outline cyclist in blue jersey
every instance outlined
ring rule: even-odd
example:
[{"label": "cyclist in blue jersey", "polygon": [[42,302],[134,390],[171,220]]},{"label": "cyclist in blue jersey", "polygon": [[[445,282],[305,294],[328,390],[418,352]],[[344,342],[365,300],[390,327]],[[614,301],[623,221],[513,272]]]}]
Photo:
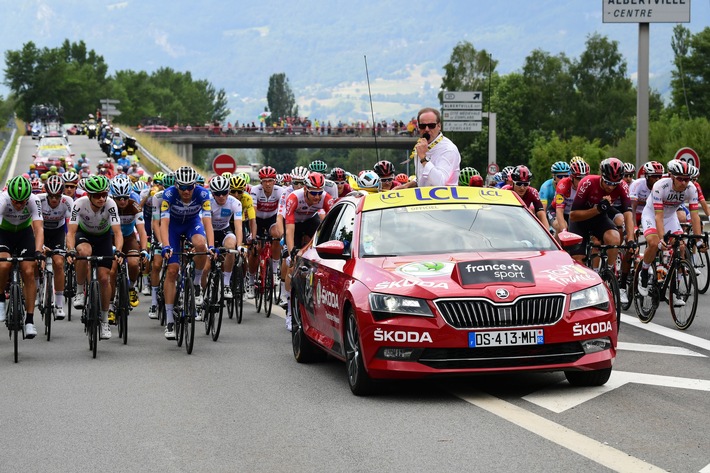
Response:
[{"label": "cyclist in blue jersey", "polygon": [[[165,332],[165,337],[169,340],[175,340],[173,307],[176,293],[176,283],[179,267],[177,255],[173,253],[173,247],[182,252],[179,236],[183,235],[192,242],[196,252],[202,252],[209,251],[213,255],[215,254],[213,229],[211,222],[211,211],[210,194],[208,190],[200,186],[196,186],[197,172],[187,165],[178,169],[175,173],[175,185],[166,189],[163,194],[163,200],[161,204],[160,223],[161,240],[163,245],[161,254],[163,258],[168,258],[168,265],[164,283],[164,292],[167,321]],[[195,305],[202,305],[201,277],[207,260],[205,255],[195,256],[195,272],[193,281],[195,286]],[[196,320],[200,317],[196,313]]]},{"label": "cyclist in blue jersey", "polygon": [[564,178],[569,177],[570,171],[570,165],[563,161],[559,161],[552,164],[551,169],[552,177],[544,182],[540,188],[539,195],[541,201],[544,207],[547,209],[550,203],[554,201],[557,183]]}]

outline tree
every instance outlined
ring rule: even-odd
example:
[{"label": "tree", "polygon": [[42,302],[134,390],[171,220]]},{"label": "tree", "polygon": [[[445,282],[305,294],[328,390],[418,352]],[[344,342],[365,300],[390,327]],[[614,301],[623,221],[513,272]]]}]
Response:
[{"label": "tree", "polygon": [[700,32],[691,36],[689,31],[679,24],[674,30],[672,45],[674,52],[674,62],[677,68],[673,72],[673,79],[671,83],[674,111],[682,112],[689,117],[700,116],[707,116],[707,112],[710,108],[710,26]]},{"label": "tree", "polygon": [[285,73],[279,73],[270,75],[267,93],[267,102],[269,110],[272,114],[266,119],[269,127],[273,121],[283,118],[297,116],[297,107],[295,103],[295,97]]}]

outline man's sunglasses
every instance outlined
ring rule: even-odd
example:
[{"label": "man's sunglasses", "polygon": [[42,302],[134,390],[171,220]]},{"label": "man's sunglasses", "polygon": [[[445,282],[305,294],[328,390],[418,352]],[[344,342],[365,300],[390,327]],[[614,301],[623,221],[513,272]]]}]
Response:
[{"label": "man's sunglasses", "polygon": [[560,179],[566,178],[570,176],[567,174],[558,174],[560,175],[555,175],[555,178]]},{"label": "man's sunglasses", "polygon": [[336,185],[345,185],[346,183],[346,181],[336,181]]},{"label": "man's sunglasses", "polygon": [[61,194],[47,194],[47,198],[50,199],[61,199],[63,195]]},{"label": "man's sunglasses", "polygon": [[602,179],[603,183],[608,186],[610,187],[614,187],[619,185],[620,184],[619,182],[615,182],[609,181],[605,179]]},{"label": "man's sunglasses", "polygon": [[675,177],[676,180],[682,183],[686,183],[690,181],[690,178],[688,177]]},{"label": "man's sunglasses", "polygon": [[301,186],[305,185],[305,182],[303,181],[292,181],[292,186]]},{"label": "man's sunglasses", "polygon": [[316,197],[320,197],[323,193],[323,191],[309,191],[308,193],[312,196]]},{"label": "man's sunglasses", "polygon": [[94,193],[88,194],[92,197],[97,199],[106,198],[108,197],[108,192],[102,192],[98,193]]},{"label": "man's sunglasses", "polygon": [[523,187],[527,187],[531,184],[529,182],[521,181],[516,181],[513,183],[517,186]]},{"label": "man's sunglasses", "polygon": [[19,201],[12,199],[11,200],[13,204],[19,204],[26,205],[29,199],[24,200],[20,201]]},{"label": "man's sunglasses", "polygon": [[125,201],[129,199],[131,197],[127,196],[113,196],[114,200],[119,201]]},{"label": "man's sunglasses", "polygon": [[178,189],[181,191],[187,191],[192,190],[196,187],[195,186],[194,184],[190,185],[178,185]]},{"label": "man's sunglasses", "polygon": [[418,126],[420,130],[424,130],[428,127],[431,131],[432,130],[439,124],[437,123],[419,123]]},{"label": "man's sunglasses", "polygon": [[634,178],[634,174],[630,173],[628,174],[624,174],[624,178]]},{"label": "man's sunglasses", "polygon": [[78,187],[75,185],[69,185],[65,184],[64,187],[66,189],[75,189]]},{"label": "man's sunglasses", "polygon": [[393,180],[393,178],[383,178],[381,179],[380,180],[380,181],[385,183],[392,182]]},{"label": "man's sunglasses", "polygon": [[212,192],[213,196],[218,197],[222,197],[228,195],[229,192],[227,191],[221,191],[217,192]]}]

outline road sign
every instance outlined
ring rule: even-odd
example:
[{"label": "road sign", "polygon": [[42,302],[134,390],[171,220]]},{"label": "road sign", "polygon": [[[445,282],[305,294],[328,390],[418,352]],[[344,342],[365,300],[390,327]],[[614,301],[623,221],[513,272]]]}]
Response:
[{"label": "road sign", "polygon": [[233,173],[236,169],[237,165],[235,159],[231,155],[227,154],[219,154],[213,161],[212,166],[213,170],[216,174],[220,175],[225,172]]},{"label": "road sign", "polygon": [[478,132],[482,131],[482,121],[445,121],[443,124],[443,130],[447,132]]},{"label": "road sign", "polygon": [[475,121],[482,121],[482,112],[479,110],[461,110],[451,111],[445,110],[443,113],[443,119],[445,120]]},{"label": "road sign", "polygon": [[482,110],[482,102],[444,102],[442,105],[442,109],[447,110]]},{"label": "road sign", "polygon": [[685,147],[678,150],[675,155],[673,159],[678,159],[689,163],[695,166],[699,169],[700,167],[700,162],[699,157],[696,151],[689,147]]},{"label": "road sign", "polygon": [[498,163],[489,163],[487,167],[487,171],[488,175],[493,175],[499,172],[499,166],[496,164]]},{"label": "road sign", "polygon": [[482,92],[478,91],[447,91],[443,93],[443,102],[482,102],[483,98]]},{"label": "road sign", "polygon": [[690,22],[690,0],[656,1],[641,2],[625,0],[602,0],[603,8],[603,23],[686,23]]}]

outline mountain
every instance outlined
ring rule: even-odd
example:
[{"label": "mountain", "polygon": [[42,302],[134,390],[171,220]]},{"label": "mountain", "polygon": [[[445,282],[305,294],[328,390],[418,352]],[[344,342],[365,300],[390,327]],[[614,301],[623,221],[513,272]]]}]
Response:
[{"label": "mountain", "polygon": [[[638,29],[636,24],[602,24],[602,2],[589,0],[530,0],[407,2],[361,0],[357,2],[330,1],[279,2],[268,0],[258,2],[130,1],[108,4],[72,0],[20,2],[0,1],[4,14],[0,24],[0,42],[4,49],[18,49],[30,39],[41,47],[58,47],[66,37],[71,41],[84,40],[89,48],[104,56],[111,71],[127,69],[152,71],[162,66],[192,73],[194,79],[204,79],[229,93],[230,121],[251,122],[265,107],[269,75],[284,71],[295,94],[301,114],[313,118],[350,121],[371,119],[365,65],[367,59],[375,119],[410,119],[421,106],[436,104],[443,68],[456,44],[465,40],[492,53],[501,75],[522,69],[525,57],[535,48],[576,58],[584,49],[588,35],[597,32],[619,42],[621,52],[627,60],[630,77],[634,78],[637,65]],[[672,67],[671,24],[651,25],[651,87],[667,94]],[[707,26],[710,10],[709,1],[692,3],[691,23],[687,25],[694,33]]]}]

